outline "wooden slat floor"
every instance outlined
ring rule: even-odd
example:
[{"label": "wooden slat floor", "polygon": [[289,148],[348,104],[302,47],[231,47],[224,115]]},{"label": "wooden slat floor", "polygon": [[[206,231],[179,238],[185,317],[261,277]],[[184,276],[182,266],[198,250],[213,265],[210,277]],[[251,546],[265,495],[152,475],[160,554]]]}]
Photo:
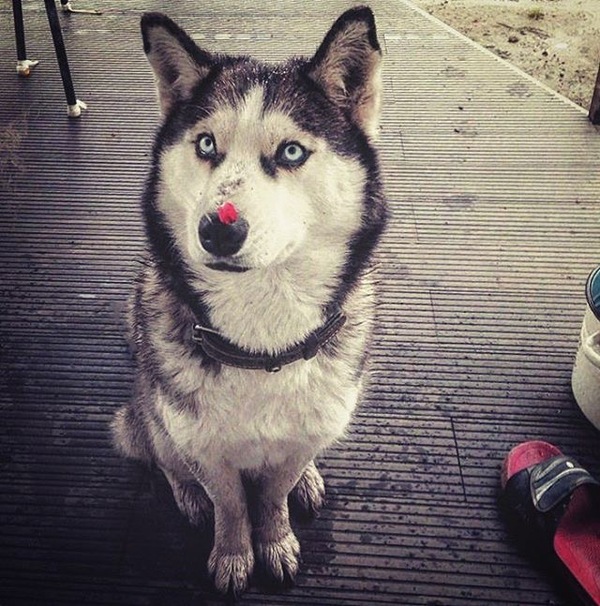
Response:
[{"label": "wooden slat floor", "polygon": [[[508,539],[497,511],[496,494],[501,460],[512,445],[533,437],[552,441],[600,476],[600,439],[578,410],[570,393],[570,374],[585,304],[583,290],[587,274],[600,260],[600,132],[588,123],[585,113],[403,1],[373,1],[386,60],[381,153],[393,219],[379,255],[381,300],[374,356],[376,378],[346,440],[320,459],[329,493],[327,506],[317,520],[297,522],[305,559],[295,587],[278,593],[254,586],[241,603],[263,605],[569,605],[545,575],[521,556]],[[140,12],[165,8],[163,1],[137,0],[101,4],[103,16],[60,15],[77,93],[90,107],[79,120],[68,120],[42,1],[24,1],[29,56],[42,61],[30,80],[16,78],[10,3],[0,4],[0,289],[2,297],[0,323],[0,604],[192,606],[220,603],[203,571],[210,543],[181,519],[162,479],[117,457],[109,444],[107,425],[113,411],[128,399],[133,371],[122,335],[121,314],[143,242],[138,202],[157,116],[152,78],[141,49],[138,28]],[[167,11],[213,51],[246,52],[271,60],[312,52],[332,20],[352,3],[287,0],[275,3],[174,0]]]}]

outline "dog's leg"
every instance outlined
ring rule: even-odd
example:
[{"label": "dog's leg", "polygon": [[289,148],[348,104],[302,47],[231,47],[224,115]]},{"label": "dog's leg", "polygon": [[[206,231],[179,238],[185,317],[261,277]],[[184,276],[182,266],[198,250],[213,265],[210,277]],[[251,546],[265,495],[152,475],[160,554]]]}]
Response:
[{"label": "dog's leg", "polygon": [[[290,457],[285,463],[275,468],[269,468],[257,479],[257,488],[254,526],[256,555],[268,572],[278,581],[292,580],[298,571],[299,563],[300,546],[290,524],[287,498],[290,492],[301,479],[307,464],[306,457]],[[307,471],[313,482],[317,479],[312,471],[318,473],[314,466]]]},{"label": "dog's leg", "polygon": [[162,472],[170,484],[175,501],[179,509],[192,525],[202,528],[206,528],[212,521],[213,517],[213,505],[204,488],[195,480],[180,481],[171,471],[161,466]]},{"label": "dog's leg", "polygon": [[312,460],[305,468],[300,478],[290,494],[290,496],[293,500],[301,509],[305,513],[312,516],[316,515],[323,505],[325,497],[325,487],[323,479],[316,466]]},{"label": "dog's leg", "polygon": [[235,594],[242,592],[246,587],[254,566],[254,558],[251,534],[251,526],[246,503],[246,496],[239,470],[224,464],[212,469],[209,474],[203,472],[202,477],[203,484],[214,506],[215,533],[214,546],[209,558],[208,567],[213,577],[216,588],[223,593],[231,591]]}]

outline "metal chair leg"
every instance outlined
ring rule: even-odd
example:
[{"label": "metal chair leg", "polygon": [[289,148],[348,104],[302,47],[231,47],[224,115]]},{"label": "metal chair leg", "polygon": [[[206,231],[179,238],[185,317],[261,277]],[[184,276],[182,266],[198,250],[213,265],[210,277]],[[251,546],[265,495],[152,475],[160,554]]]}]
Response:
[{"label": "metal chair leg", "polygon": [[26,77],[30,75],[33,68],[40,63],[37,61],[32,61],[27,59],[26,50],[22,4],[21,0],[13,0],[12,2],[16,43],[17,55],[17,61],[16,70],[18,75]]},{"label": "metal chair leg", "polygon": [[51,31],[57,59],[60,71],[68,106],[68,115],[71,117],[77,117],[81,114],[81,110],[86,108],[85,104],[77,99],[75,93],[61,30],[56,7],[55,0],[44,0],[47,15]]}]

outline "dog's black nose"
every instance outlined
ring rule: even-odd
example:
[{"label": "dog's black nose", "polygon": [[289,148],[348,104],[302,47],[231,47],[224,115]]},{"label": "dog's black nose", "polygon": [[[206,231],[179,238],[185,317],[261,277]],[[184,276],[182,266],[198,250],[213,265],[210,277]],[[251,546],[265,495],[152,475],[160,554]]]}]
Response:
[{"label": "dog's black nose", "polygon": [[214,212],[204,215],[200,221],[199,228],[199,236],[202,247],[208,252],[213,255],[223,257],[231,256],[237,253],[241,248],[246,239],[248,232],[248,224],[243,218],[238,216],[233,222],[224,222],[218,213]]}]

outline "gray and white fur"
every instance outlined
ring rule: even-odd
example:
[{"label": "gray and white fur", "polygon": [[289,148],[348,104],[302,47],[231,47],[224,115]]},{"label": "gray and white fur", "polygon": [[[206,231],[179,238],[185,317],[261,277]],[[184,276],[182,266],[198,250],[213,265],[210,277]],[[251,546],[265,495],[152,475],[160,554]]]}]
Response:
[{"label": "gray and white fur", "polygon": [[[145,14],[142,19],[143,46],[155,74],[162,115],[142,203],[149,251],[138,278],[129,313],[130,337],[137,365],[133,400],[117,412],[112,425],[115,444],[125,456],[158,465],[168,480],[180,509],[194,525],[214,517],[214,544],[208,564],[218,590],[238,593],[246,587],[256,561],[277,580],[295,577],[300,549],[289,521],[288,498],[291,492],[308,511],[317,511],[324,500],[324,483],[312,460],[343,435],[363,390],[375,303],[370,264],[372,252],[386,223],[386,212],[374,143],[379,123],[381,54],[371,10],[360,6],[341,15],[311,59],[293,58],[282,64],[265,64],[248,57],[218,55],[199,48],[183,30],[161,13]],[[303,342],[324,324],[332,308],[341,309],[347,322],[311,359],[294,361],[275,372],[235,367],[209,357],[192,337],[192,327],[200,322],[248,355],[276,356]],[[220,213],[228,202],[235,216],[226,221]]]}]

